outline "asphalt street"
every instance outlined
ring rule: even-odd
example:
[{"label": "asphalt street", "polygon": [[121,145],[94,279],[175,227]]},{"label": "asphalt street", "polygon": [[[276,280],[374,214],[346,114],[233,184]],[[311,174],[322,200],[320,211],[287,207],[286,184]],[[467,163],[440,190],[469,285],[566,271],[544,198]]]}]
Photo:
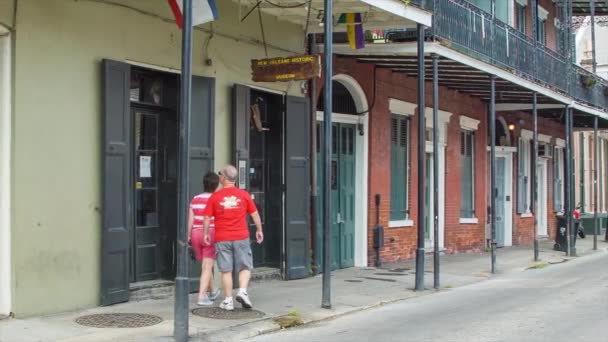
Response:
[{"label": "asphalt street", "polygon": [[499,341],[608,342],[608,254],[605,243],[601,243],[603,252],[543,268],[496,276],[487,281],[416,298],[297,329],[286,330],[273,334],[257,337],[251,341],[287,341],[291,342],[306,341],[434,341],[442,342],[461,341],[473,342],[477,341],[490,342]]}]

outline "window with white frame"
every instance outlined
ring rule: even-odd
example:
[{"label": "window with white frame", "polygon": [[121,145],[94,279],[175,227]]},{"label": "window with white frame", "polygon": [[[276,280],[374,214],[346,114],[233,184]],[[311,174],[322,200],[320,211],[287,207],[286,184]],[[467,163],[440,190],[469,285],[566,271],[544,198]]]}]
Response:
[{"label": "window with white frame", "polygon": [[540,6],[538,6],[537,27],[537,41],[542,44],[546,46],[547,38],[547,34],[546,29],[548,17],[548,11],[543,8]]},{"label": "window with white frame", "polygon": [[515,28],[520,32],[525,34],[526,32],[526,18],[527,4],[527,0],[515,0],[514,3]]},{"label": "window with white frame", "polygon": [[404,221],[409,219],[409,205],[408,201],[409,187],[409,118],[401,115],[391,115],[391,184],[390,221]]},{"label": "window with white frame", "polygon": [[389,109],[392,114],[390,118],[391,140],[390,146],[391,150],[391,173],[390,178],[391,182],[389,227],[398,227],[413,226],[409,213],[409,199],[410,169],[409,164],[410,160],[409,156],[410,148],[410,117],[414,115],[416,110],[416,105],[414,104],[391,98],[389,101]]},{"label": "window with white frame", "polygon": [[479,120],[464,116],[460,116],[460,124],[461,130],[460,134],[461,178],[461,204],[460,213],[461,223],[474,223],[469,221],[476,218],[475,197],[475,132],[478,128]]},{"label": "window with white frame", "polygon": [[564,165],[565,148],[564,150],[565,143],[562,144],[563,140],[558,139],[555,148],[554,146],[553,163],[553,171],[554,197],[553,195],[554,203],[554,211],[558,213],[563,213],[565,209],[564,192],[564,185],[565,163]]},{"label": "window with white frame", "polygon": [[531,213],[531,163],[532,159],[531,154],[531,137],[531,132],[523,130],[518,142],[518,181],[517,194],[518,198],[517,205],[517,214],[527,214]]}]

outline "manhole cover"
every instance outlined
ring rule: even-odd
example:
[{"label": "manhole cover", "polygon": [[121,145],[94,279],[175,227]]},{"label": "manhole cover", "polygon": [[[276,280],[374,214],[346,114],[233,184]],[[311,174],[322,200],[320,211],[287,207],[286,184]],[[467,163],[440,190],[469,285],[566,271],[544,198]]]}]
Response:
[{"label": "manhole cover", "polygon": [[134,313],[112,313],[108,314],[98,314],[83,316],[76,319],[75,322],[81,325],[99,328],[134,328],[150,326],[158,324],[162,322],[162,318],[154,315]]},{"label": "manhole cover", "polygon": [[192,314],[202,317],[216,319],[238,320],[243,319],[251,319],[260,318],[265,315],[263,312],[255,310],[236,308],[232,311],[225,310],[218,307],[203,307],[192,310]]},{"label": "manhole cover", "polygon": [[345,282],[356,283],[360,283],[364,281],[360,280],[347,279],[346,281],[345,279]]}]

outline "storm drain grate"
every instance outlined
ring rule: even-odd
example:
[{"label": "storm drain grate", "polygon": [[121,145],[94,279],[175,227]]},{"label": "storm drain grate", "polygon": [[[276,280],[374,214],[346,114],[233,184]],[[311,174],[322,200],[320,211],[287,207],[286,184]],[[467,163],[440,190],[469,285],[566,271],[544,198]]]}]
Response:
[{"label": "storm drain grate", "polygon": [[96,314],[84,316],[78,318],[74,321],[80,325],[98,328],[135,328],[151,326],[161,323],[164,320],[158,316],[146,314],[132,313],[111,313],[107,314]]},{"label": "storm drain grate", "polygon": [[238,308],[231,311],[225,310],[218,307],[203,307],[192,310],[192,314],[198,316],[206,318],[231,320],[252,319],[260,318],[265,315],[262,311]]}]

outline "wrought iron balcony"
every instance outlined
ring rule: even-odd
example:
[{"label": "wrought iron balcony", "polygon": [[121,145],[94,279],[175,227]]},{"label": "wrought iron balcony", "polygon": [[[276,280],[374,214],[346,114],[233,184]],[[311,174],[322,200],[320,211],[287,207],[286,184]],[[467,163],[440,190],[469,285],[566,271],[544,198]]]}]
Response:
[{"label": "wrought iron balcony", "polygon": [[564,94],[569,95],[579,101],[606,110],[608,109],[608,84],[604,79],[579,67],[570,64],[565,56],[538,43],[531,38],[498,19],[493,19],[490,13],[486,12],[465,0],[411,0],[410,4],[418,6],[434,13],[434,26],[429,33],[433,38],[464,54],[494,65]]}]

